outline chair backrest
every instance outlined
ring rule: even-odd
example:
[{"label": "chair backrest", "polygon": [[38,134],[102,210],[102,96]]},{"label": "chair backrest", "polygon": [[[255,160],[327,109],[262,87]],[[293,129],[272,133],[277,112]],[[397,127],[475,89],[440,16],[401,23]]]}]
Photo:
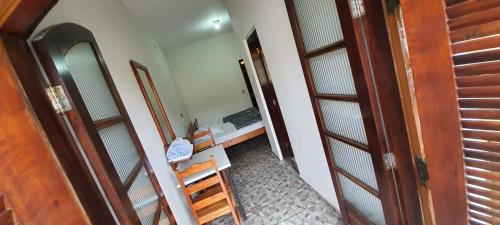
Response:
[{"label": "chair backrest", "polygon": [[[212,147],[216,145],[215,141],[211,128],[209,128],[205,131],[197,131],[193,136],[193,145],[194,143],[193,149],[195,153],[201,152],[202,151],[208,148]],[[206,141],[199,142],[199,139],[207,137],[209,138],[207,139],[206,140]]]},{"label": "chair backrest", "polygon": [[[182,171],[175,170],[176,175],[186,199],[192,211],[193,215],[197,216],[197,210],[198,210],[211,204],[214,201],[210,201],[194,202],[192,196],[192,195],[208,189],[216,185],[220,185],[223,191],[223,195],[218,197],[217,199],[220,200],[225,198],[229,200],[229,195],[224,184],[222,177],[216,163],[214,156],[212,155],[209,161],[201,163],[194,164],[187,168]],[[215,171],[214,175],[210,177],[190,185],[186,186],[184,180],[189,177],[193,175],[210,169]],[[198,220],[198,218],[195,219]]]}]

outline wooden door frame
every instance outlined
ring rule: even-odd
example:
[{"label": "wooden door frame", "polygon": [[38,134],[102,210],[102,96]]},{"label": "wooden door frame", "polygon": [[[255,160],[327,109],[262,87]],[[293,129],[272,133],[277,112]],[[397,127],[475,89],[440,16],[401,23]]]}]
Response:
[{"label": "wooden door frame", "polygon": [[[394,192],[390,198],[381,198],[382,201],[395,202],[396,191],[400,197],[401,206],[403,214],[398,223],[405,224],[422,224],[422,219],[418,202],[417,185],[405,122],[394,69],[383,17],[384,13],[381,1],[364,1],[365,14],[363,18],[364,30],[371,38],[367,41],[365,49],[360,36],[360,19],[352,20],[351,10],[339,10],[339,15],[342,25],[345,43],[338,43],[310,54],[320,54],[328,49],[338,48],[345,44],[349,55],[353,58],[361,58],[360,62],[350,62],[354,74],[365,74],[367,91],[366,93],[358,93],[358,98],[363,99],[364,95],[377,96],[359,102],[365,107],[371,108],[371,112],[362,113],[375,113],[373,120],[375,124],[372,132],[367,129],[367,133],[376,133],[382,134],[386,132],[387,139],[378,139],[381,153],[389,150],[383,145],[388,145],[396,157],[397,167],[395,171],[396,177],[397,190],[391,185],[384,185],[389,187],[389,192]],[[314,105],[315,116],[319,127],[324,128],[320,118],[322,117],[314,92],[311,73],[306,57],[306,53],[293,3],[291,0],[285,0],[291,24],[311,99]],[[333,168],[333,156],[329,148],[328,139],[321,137],[335,188],[339,190],[340,184]],[[371,76],[371,71],[360,66],[369,56],[373,71],[376,76]],[[337,7],[350,9],[347,1],[336,0]],[[396,209],[388,213],[384,210],[386,214],[386,220],[391,221],[387,214],[400,214]],[[352,210],[348,210],[340,203],[342,213],[345,215]],[[342,202],[344,201],[341,192],[337,191],[337,198]],[[364,83],[364,81],[355,78],[355,83]],[[375,167],[381,168],[375,160]],[[344,216],[344,223],[350,223]],[[393,223],[399,219],[392,219]],[[380,105],[375,104],[378,100]],[[395,215],[388,215],[394,218]],[[362,215],[353,215],[360,217]]]},{"label": "wooden door frame", "polygon": [[[246,41],[248,45],[250,56],[254,51],[250,43],[254,39],[258,42],[262,52],[260,54],[264,68],[271,92],[271,97],[275,99],[276,103],[276,109],[269,109],[268,103],[269,104],[273,105],[273,103],[268,101],[273,99],[267,99],[263,89],[264,104],[268,108],[274,130],[279,129],[280,132],[282,132],[286,143],[284,143],[286,146],[281,146],[278,135],[276,135],[278,140],[283,158],[288,161],[293,168],[298,172],[298,167],[296,163],[294,154],[289,138],[288,133],[282,114],[280,106],[274,87],[273,83],[271,78],[265,61],[265,57],[263,53],[262,47],[259,40],[257,30],[254,29],[247,38]],[[275,118],[273,119],[272,113],[276,113],[279,118]],[[262,90],[262,86],[260,83],[260,79],[257,74],[258,83]],[[277,119],[280,121],[275,121]],[[286,149],[282,148],[285,147]]]},{"label": "wooden door frame", "polygon": [[57,157],[57,160],[61,165],[68,179],[89,219],[92,224],[115,224],[115,221],[101,195],[99,188],[95,183],[90,173],[85,168],[85,160],[81,158],[77,159],[68,156],[79,151],[77,147],[66,141],[68,134],[63,132],[58,126],[58,120],[50,102],[45,98],[46,94],[45,86],[40,86],[42,73],[28,44],[28,38],[36,27],[49,11],[58,1],[56,0],[18,0],[12,5],[11,12],[5,12],[8,14],[1,15],[1,38],[5,45],[6,50],[12,64],[13,69],[15,69],[20,83],[19,90],[26,94],[26,98],[33,109],[48,140]]},{"label": "wooden door frame", "polygon": [[245,61],[243,59],[240,59],[239,61],[238,59],[238,63],[242,72],[243,77],[247,88],[248,93],[252,103],[253,107],[258,108],[258,105],[256,100],[255,93],[251,85],[250,79],[248,73],[247,69],[246,71]]}]

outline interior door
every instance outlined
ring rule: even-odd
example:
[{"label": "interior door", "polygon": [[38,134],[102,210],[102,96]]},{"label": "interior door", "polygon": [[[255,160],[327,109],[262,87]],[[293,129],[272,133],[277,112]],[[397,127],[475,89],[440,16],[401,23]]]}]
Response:
[{"label": "interior door", "polygon": [[66,128],[74,134],[74,142],[81,147],[81,154],[85,156],[89,162],[89,169],[93,172],[116,216],[121,224],[145,225],[176,224],[167,202],[127,113],[117,91],[94,38],[90,31],[76,24],[66,23],[47,28],[34,38],[33,45],[47,74],[48,81],[53,88],[50,92],[56,96],[66,95],[68,100],[54,102],[60,110],[59,112],[66,122]]},{"label": "interior door", "polygon": [[[300,0],[285,0],[288,10],[311,99],[322,137],[323,144],[340,204],[345,224],[406,224],[399,197],[395,172],[395,157],[388,145],[387,131],[379,111],[381,106],[373,82],[374,71],[367,50],[366,34],[363,29],[363,20],[365,13],[362,0],[320,0],[316,1]],[[379,20],[385,20],[380,16]]]},{"label": "interior door", "polygon": [[254,31],[247,41],[259,82],[264,96],[266,105],[269,111],[276,135],[277,136],[281,151],[284,158],[286,160],[298,171],[294,156],[293,151],[291,147],[288,135],[281,112],[280,108],[272,82],[272,81],[269,75],[261,45],[256,31]]}]

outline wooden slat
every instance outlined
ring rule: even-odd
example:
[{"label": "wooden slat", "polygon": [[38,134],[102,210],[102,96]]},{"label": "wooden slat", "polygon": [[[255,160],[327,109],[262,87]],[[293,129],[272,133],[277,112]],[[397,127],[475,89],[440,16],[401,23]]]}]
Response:
[{"label": "wooden slat", "polygon": [[463,118],[467,118],[486,119],[500,119],[500,110],[494,109],[486,109],[476,110],[466,109],[462,109],[461,108],[460,113]]},{"label": "wooden slat", "polygon": [[140,172],[144,167],[145,160],[146,159],[142,158],[141,159],[136,165],[133,169],[129,176],[128,176],[124,182],[124,185],[127,191],[129,190],[133,183],[136,179]]},{"label": "wooden slat", "polygon": [[348,211],[348,215],[350,220],[351,225],[374,225],[368,218],[361,213],[353,206],[347,202],[345,204]]},{"label": "wooden slat", "polygon": [[484,86],[480,87],[462,87],[457,89],[457,92],[460,98],[479,98],[500,97],[500,86]]},{"label": "wooden slat", "polygon": [[493,35],[491,36],[490,36],[463,41],[455,43],[451,45],[453,53],[457,54],[467,52],[493,48],[498,47],[498,46],[500,42],[500,35]]},{"label": "wooden slat", "polygon": [[473,129],[492,130],[500,130],[500,121],[498,120],[474,120],[462,119],[461,121],[463,129],[464,128]]},{"label": "wooden slat", "polygon": [[500,200],[500,192],[492,190],[489,190],[468,185],[470,186],[466,187],[468,188],[469,193],[486,197],[498,201]]},{"label": "wooden slat", "polygon": [[213,164],[212,160],[209,161],[200,163],[197,163],[192,165],[188,168],[181,172],[180,173],[183,178],[186,178],[192,175],[208,169],[215,168],[215,167]]},{"label": "wooden slat", "polygon": [[464,147],[467,148],[475,149],[484,150],[495,152],[500,152],[500,143],[492,142],[487,142],[472,140],[468,140],[466,139],[462,142],[464,143]]},{"label": "wooden slat", "polygon": [[500,61],[492,61],[490,62],[478,63],[474,64],[460,65],[454,67],[456,76],[468,76],[486,74],[493,74],[500,73]]},{"label": "wooden slat", "polygon": [[493,21],[488,23],[480,24],[482,25],[473,26],[458,30],[450,32],[450,38],[452,42],[453,43],[467,40],[477,38],[483,37],[500,33],[500,20],[496,20],[498,21]]},{"label": "wooden slat", "polygon": [[493,21],[498,20],[500,19],[500,7],[496,7],[491,9],[479,11],[459,17],[454,18],[448,21],[449,26],[451,31],[471,26],[472,26]]},{"label": "wooden slat", "polygon": [[94,125],[98,130],[115,125],[121,122],[124,122],[125,120],[126,119],[122,116],[117,116],[115,117],[114,117],[102,120],[96,121],[95,120]]},{"label": "wooden slat", "polygon": [[489,162],[478,160],[473,159],[469,158],[465,158],[464,160],[466,165],[472,167],[476,168],[483,169],[496,172],[500,172],[500,165],[499,163]]},{"label": "wooden slat", "polygon": [[339,173],[346,177],[350,180],[370,193],[378,198],[380,198],[380,196],[379,192],[366,184],[357,178],[353,176],[347,172],[340,168],[336,166],[334,166],[334,169]]},{"label": "wooden slat", "polygon": [[358,102],[359,101],[357,96],[353,95],[344,95],[326,94],[314,94],[314,96],[315,98],[331,100],[340,101],[354,102]]},{"label": "wooden slat", "polygon": [[156,212],[154,216],[153,225],[159,225],[161,217],[162,209],[162,204],[158,204],[158,207]]},{"label": "wooden slat", "polygon": [[225,195],[222,191],[218,193],[217,193],[205,198],[198,201],[193,204],[193,207],[196,211],[206,207],[224,199],[225,199]]},{"label": "wooden slat", "polygon": [[471,195],[472,194],[468,194],[468,197],[470,201],[494,208],[500,208],[500,202],[498,201],[493,200],[489,199],[486,199]]},{"label": "wooden slat", "polygon": [[217,203],[198,211],[198,216],[201,224],[214,220],[214,219],[231,212],[230,206],[228,205],[226,201],[221,201]]},{"label": "wooden slat", "polygon": [[368,152],[369,150],[369,149],[368,145],[353,140],[339,135],[328,131],[325,131],[324,134],[325,135],[329,137],[333,138],[344,143],[352,146],[357,148]]},{"label": "wooden slat", "polygon": [[312,51],[308,53],[305,53],[304,56],[306,58],[310,58],[331,52],[345,47],[345,43],[344,40],[341,40],[329,45]]},{"label": "wooden slat", "polygon": [[457,86],[460,87],[464,87],[485,86],[491,86],[500,85],[500,73],[496,74],[485,74],[473,76],[464,76],[458,77],[456,78]]},{"label": "wooden slat", "polygon": [[472,98],[470,99],[459,99],[460,108],[464,109],[467,108],[476,108],[491,109],[500,108],[500,98],[494,99],[484,99]]},{"label": "wooden slat", "polygon": [[188,186],[186,189],[189,194],[195,193],[212,186],[219,183],[219,180],[217,176],[213,176],[208,179],[202,181],[192,185]]},{"label": "wooden slat", "polygon": [[466,172],[467,176],[472,176],[481,178],[494,181],[500,181],[500,174],[499,172],[495,172],[483,170],[475,169],[468,167],[466,167]]},{"label": "wooden slat", "polygon": [[485,160],[487,161],[500,162],[500,153],[490,152],[479,150],[468,149],[464,149],[465,156],[471,158]]},{"label": "wooden slat", "polygon": [[465,138],[476,139],[492,141],[500,142],[500,131],[496,131],[478,130],[472,130],[465,129],[461,131],[464,137]]},{"label": "wooden slat", "polygon": [[475,211],[483,213],[489,215],[495,216],[500,218],[500,210],[495,209],[488,207],[477,204],[471,203],[468,204],[468,205],[470,209]]},{"label": "wooden slat", "polygon": [[492,217],[494,216],[489,216],[479,213],[469,210],[469,213],[472,218],[480,220],[487,223],[488,224],[500,224],[500,219],[498,218]]},{"label": "wooden slat", "polygon": [[[498,48],[492,48],[490,49],[486,49],[478,51],[463,53],[459,54],[455,54],[453,57],[454,64],[457,65],[476,63],[500,60],[500,49]],[[500,43],[498,43],[498,47],[500,47]]]},{"label": "wooden slat", "polygon": [[488,180],[484,180],[476,178],[469,176],[467,176],[466,181],[467,179],[467,184],[472,185],[479,186],[485,188],[496,190],[500,188],[500,186],[498,182],[493,182]]},{"label": "wooden slat", "polygon": [[446,9],[446,12],[449,18],[454,18],[462,16],[479,11],[487,10],[487,9],[500,6],[500,2],[497,0],[470,0],[463,3],[451,6]]}]

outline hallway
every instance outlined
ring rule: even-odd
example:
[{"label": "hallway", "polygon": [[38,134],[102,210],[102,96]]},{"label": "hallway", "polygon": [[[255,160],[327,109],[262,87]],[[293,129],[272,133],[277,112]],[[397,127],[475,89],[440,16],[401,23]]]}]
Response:
[{"label": "hallway", "polygon": [[[248,225],[331,225],[341,224],[340,220],[336,217],[333,208],[299,177],[297,173],[284,161],[279,161],[272,151],[268,141],[264,135],[236,146],[227,149],[232,165],[232,176],[236,185],[248,217],[248,219],[241,224]],[[230,216],[226,216],[213,223],[219,225],[234,224]]]}]

